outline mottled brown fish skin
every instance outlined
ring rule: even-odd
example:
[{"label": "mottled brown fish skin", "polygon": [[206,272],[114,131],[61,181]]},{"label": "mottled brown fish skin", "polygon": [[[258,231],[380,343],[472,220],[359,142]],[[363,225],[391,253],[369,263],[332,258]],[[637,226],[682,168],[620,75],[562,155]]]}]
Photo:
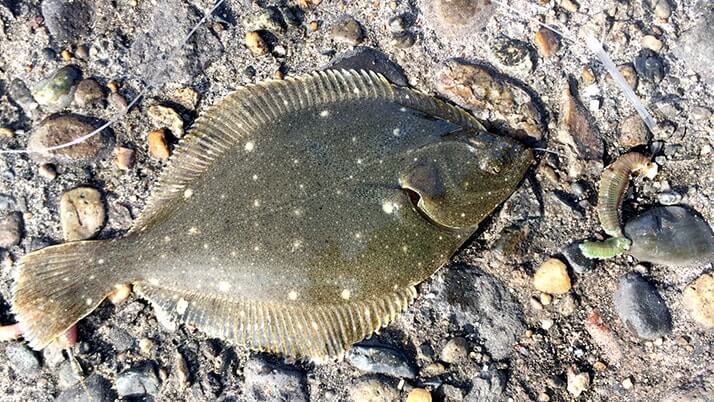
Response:
[{"label": "mottled brown fish skin", "polygon": [[[413,286],[432,275],[474,232],[479,222],[512,193],[532,161],[531,152],[514,141],[488,134],[475,119],[426,95],[392,86],[372,73],[328,72],[281,84],[276,83],[244,89],[252,98],[230,96],[205,115],[161,178],[158,191],[147,210],[129,235],[98,251],[90,266],[101,258],[105,273],[99,281],[130,282],[157,307],[182,322],[194,324],[211,335],[227,339],[251,348],[307,357],[336,356],[351,344],[390,321],[415,295]],[[34,308],[20,308],[20,318],[42,317]],[[193,171],[176,163],[195,163]],[[89,284],[80,293],[102,285]],[[50,330],[38,328],[36,338]],[[99,302],[84,300],[88,306]]]}]

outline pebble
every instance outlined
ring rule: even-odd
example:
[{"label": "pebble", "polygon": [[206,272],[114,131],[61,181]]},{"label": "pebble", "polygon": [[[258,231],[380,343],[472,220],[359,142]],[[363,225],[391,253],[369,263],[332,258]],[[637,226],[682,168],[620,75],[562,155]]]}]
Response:
[{"label": "pebble", "polygon": [[654,0],[654,12],[655,16],[659,18],[664,20],[668,19],[671,15],[672,10],[668,0]]},{"label": "pebble", "polygon": [[160,389],[161,383],[157,375],[155,365],[150,362],[146,362],[128,369],[118,375],[115,382],[115,388],[120,398],[129,397],[133,397],[149,395],[154,396],[158,394]]},{"label": "pebble", "polygon": [[258,31],[251,31],[246,34],[244,39],[246,45],[251,52],[255,56],[261,56],[265,55],[270,51],[267,44]]},{"label": "pebble", "polygon": [[568,392],[576,398],[580,396],[583,392],[587,391],[590,386],[590,375],[586,372],[578,373],[571,369],[569,369],[567,373],[567,388]]},{"label": "pebble", "polygon": [[5,348],[5,354],[9,363],[9,367],[13,369],[17,374],[24,377],[33,378],[37,376],[40,372],[40,362],[36,354],[23,343],[9,343]]},{"label": "pebble", "polygon": [[547,58],[553,56],[558,50],[560,46],[560,41],[556,34],[550,30],[546,28],[540,28],[536,33],[534,39],[536,46],[538,51],[541,56]]},{"label": "pebble", "polygon": [[89,51],[86,45],[78,45],[75,51],[75,55],[78,59],[83,60],[88,60],[89,58]]},{"label": "pebble", "polygon": [[689,311],[692,318],[706,328],[714,328],[714,275],[708,273],[704,273],[684,289],[683,296],[683,303]]},{"label": "pebble", "polygon": [[81,78],[82,72],[76,66],[68,65],[57,70],[47,78],[36,85],[32,93],[36,102],[42,106],[45,106],[54,111],[63,109],[71,103],[75,86]]},{"label": "pebble", "polygon": [[569,244],[562,252],[568,264],[573,270],[575,272],[579,274],[583,274],[588,272],[592,270],[595,266],[595,260],[585,257],[579,247],[582,242],[578,241]]},{"label": "pebble", "polygon": [[658,206],[650,209],[627,222],[624,227],[624,234],[633,242],[628,253],[639,260],[670,266],[692,266],[710,262],[714,257],[714,235],[709,225],[689,209],[681,206]]},{"label": "pebble", "polygon": [[60,201],[60,220],[63,232],[63,238],[67,241],[85,240],[91,238],[97,234],[104,224],[106,216],[101,193],[96,189],[89,187],[79,187],[68,191],[63,194]]},{"label": "pebble", "polygon": [[550,258],[542,263],[533,276],[533,286],[539,291],[551,294],[564,294],[571,290],[571,281],[567,271],[566,265],[561,261],[554,258]]},{"label": "pebble", "polygon": [[406,18],[402,15],[396,15],[398,16],[393,16],[389,18],[388,23],[388,27],[391,33],[397,33],[405,31],[408,27]]},{"label": "pebble", "polygon": [[456,337],[449,340],[446,344],[441,351],[440,355],[440,359],[444,362],[451,364],[459,362],[465,360],[468,356],[468,343],[466,339],[462,337]]},{"label": "pebble", "polygon": [[74,102],[80,107],[85,107],[103,102],[105,98],[105,92],[101,85],[95,79],[88,78],[80,81],[75,90],[74,95]]},{"label": "pebble", "polygon": [[[638,79],[637,72],[634,67],[630,64],[626,64],[618,66],[618,70],[621,74],[627,83],[633,90],[637,88],[638,84]],[[615,82],[609,74],[608,74],[606,79],[610,82]]]},{"label": "pebble", "polygon": [[661,59],[650,49],[642,49],[635,59],[634,66],[639,76],[640,76],[649,81],[656,83],[660,82],[664,77],[665,74],[664,65]]},{"label": "pebble", "polygon": [[274,365],[259,357],[252,357],[246,364],[244,370],[245,383],[243,393],[244,398],[248,402],[281,401],[296,402],[306,402],[309,400],[306,388],[306,377],[304,373],[295,369],[282,366]]},{"label": "pebble", "polygon": [[182,354],[177,351],[174,356],[174,363],[175,371],[178,383],[180,388],[183,389],[187,388],[190,384],[190,372],[186,360]]},{"label": "pebble", "polygon": [[421,388],[414,388],[407,394],[406,402],[431,402],[432,398],[431,394],[427,389]]},{"label": "pebble", "polygon": [[39,104],[36,102],[26,84],[21,80],[16,78],[12,80],[8,90],[11,99],[15,101],[23,110],[28,116],[35,116]]},{"label": "pebble", "polygon": [[142,355],[145,356],[150,357],[153,353],[155,349],[155,345],[156,346],[154,341],[148,338],[141,338],[138,343],[139,350]]},{"label": "pebble", "polygon": [[476,117],[482,120],[491,122],[498,131],[522,139],[541,139],[544,129],[543,118],[528,92],[512,83],[501,79],[495,74],[484,67],[456,60],[448,60],[437,73],[435,80],[436,87],[441,94],[449,99],[474,113]]},{"label": "pebble", "polygon": [[8,194],[4,194],[0,193],[0,212],[7,212],[11,210],[16,209],[15,208],[17,204],[17,200],[12,196]]},{"label": "pebble", "polygon": [[557,304],[558,312],[562,315],[567,317],[575,313],[578,307],[578,303],[576,299],[572,294],[568,293],[559,300]]},{"label": "pebble", "polygon": [[618,138],[618,142],[622,147],[629,148],[647,144],[650,141],[651,137],[647,128],[640,116],[635,114],[625,118],[619,126],[620,134]]},{"label": "pebble", "polygon": [[632,380],[630,377],[626,377],[621,383],[624,389],[627,390],[631,389],[634,385]]},{"label": "pebble", "polygon": [[399,378],[407,378],[412,379],[416,377],[416,370],[406,357],[401,351],[388,346],[378,345],[354,345],[347,354],[346,358],[348,362],[358,369],[370,373],[383,374]]},{"label": "pebble", "polygon": [[364,41],[365,37],[364,31],[361,25],[357,20],[350,16],[344,16],[333,24],[330,29],[330,35],[335,42],[354,46]]},{"label": "pebble", "polygon": [[173,100],[180,104],[182,106],[189,110],[194,110],[198,104],[200,96],[197,91],[190,87],[177,88],[173,93]]},{"label": "pebble", "polygon": [[72,57],[72,53],[69,50],[65,49],[61,51],[60,55],[63,60],[68,62],[69,61],[70,61]]},{"label": "pebble", "polygon": [[94,19],[95,13],[94,2],[90,0],[76,0],[72,1],[60,0],[43,0],[41,6],[41,10],[45,25],[54,39],[61,42],[71,43],[75,43],[82,38],[88,36],[94,24]]},{"label": "pebble", "polygon": [[119,169],[127,171],[132,167],[135,161],[135,150],[128,148],[119,146],[115,148],[115,164]]},{"label": "pebble", "polygon": [[495,4],[487,0],[436,0],[427,2],[430,7],[426,10],[431,15],[428,21],[433,21],[433,28],[441,35],[453,38],[463,37],[466,35],[472,35],[484,29],[494,14],[496,10]]},{"label": "pebble", "polygon": [[93,136],[82,142],[69,147],[48,151],[46,148],[70,142],[93,131],[96,127],[87,121],[87,117],[70,114],[50,117],[42,121],[29,137],[27,148],[33,152],[32,157],[41,162],[48,162],[62,164],[88,164],[97,160],[108,154],[113,140],[107,133],[103,132]]},{"label": "pebble", "polygon": [[629,329],[642,339],[651,340],[671,334],[672,328],[672,322],[670,313],[668,308],[654,287],[639,274],[631,272],[626,274],[621,277],[613,299],[615,310],[622,321]]},{"label": "pebble", "polygon": [[22,221],[22,215],[18,212],[14,212],[0,218],[0,248],[9,248],[19,244],[21,238],[23,222]]},{"label": "pebble", "polygon": [[[447,384],[443,384],[436,389],[436,400],[439,401],[460,402],[464,400],[464,390],[461,389],[453,385]],[[469,401],[472,402],[477,402],[475,401]]]},{"label": "pebble", "polygon": [[541,293],[539,296],[538,300],[541,305],[546,306],[551,304],[553,299],[553,298],[550,294],[546,293]]},{"label": "pebble", "polygon": [[147,140],[149,155],[155,159],[164,161],[168,159],[170,155],[169,147],[166,141],[165,129],[164,128],[152,131],[147,134]]},{"label": "pebble", "polygon": [[533,63],[530,49],[527,43],[522,41],[508,38],[503,38],[493,42],[491,45],[491,50],[497,61],[505,67],[517,69],[520,72],[525,73],[530,72],[533,68]]},{"label": "pebble", "polygon": [[113,390],[110,382],[105,378],[97,374],[93,374],[87,378],[81,383],[75,385],[71,388],[64,391],[55,399],[55,402],[111,402],[117,400],[117,395]]},{"label": "pebble", "polygon": [[652,35],[644,35],[641,40],[641,44],[644,48],[649,49],[653,51],[658,52],[662,49],[663,45],[663,42]]},{"label": "pebble", "polygon": [[176,138],[181,138],[184,134],[184,123],[179,113],[170,107],[159,105],[153,105],[148,108],[148,117],[152,120],[156,127],[165,128],[169,129]]},{"label": "pebble", "polygon": [[57,171],[56,167],[52,164],[46,163],[42,164],[41,164],[38,170],[39,175],[47,180],[51,181],[55,179],[57,175]]},{"label": "pebble", "polygon": [[408,86],[409,84],[402,68],[398,65],[389,59],[387,55],[376,49],[368,47],[359,47],[340,54],[326,69],[349,69],[360,70],[362,69],[379,73],[383,75],[391,82],[397,85]]},{"label": "pebble", "polygon": [[349,389],[349,400],[352,402],[390,402],[399,400],[399,395],[395,386],[380,378],[362,377]]},{"label": "pebble", "polygon": [[11,129],[6,127],[0,127],[0,138],[10,139],[15,137],[15,133],[14,130]]},{"label": "pebble", "polygon": [[563,0],[560,2],[560,6],[567,11],[573,13],[578,11],[579,7],[578,3],[575,2],[571,0]]},{"label": "pebble", "polygon": [[604,153],[604,146],[602,141],[586,110],[568,87],[562,92],[562,109],[561,128],[558,132],[558,138],[560,142],[570,145],[583,158],[587,160],[598,161],[602,160]]},{"label": "pebble", "polygon": [[399,48],[409,48],[413,46],[416,41],[416,37],[413,33],[409,32],[401,32],[393,34],[390,42],[392,46]]},{"label": "pebble", "polygon": [[286,28],[282,21],[282,17],[277,9],[270,7],[265,8],[258,8],[241,18],[241,22],[246,32],[247,31],[269,31],[275,33],[285,32]]},{"label": "pebble", "polygon": [[554,324],[554,320],[550,319],[544,319],[540,321],[542,329],[547,331],[551,328],[552,328]]},{"label": "pebble", "polygon": [[658,193],[657,196],[658,202],[662,205],[669,206],[678,204],[682,201],[683,197],[682,195],[678,193],[673,191]]}]

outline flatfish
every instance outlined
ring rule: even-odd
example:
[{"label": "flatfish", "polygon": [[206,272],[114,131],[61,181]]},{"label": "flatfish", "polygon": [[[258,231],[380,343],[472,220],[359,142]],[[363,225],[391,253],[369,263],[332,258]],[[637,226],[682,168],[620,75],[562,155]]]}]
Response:
[{"label": "flatfish", "polygon": [[415,285],[432,275],[471,237],[480,222],[514,191],[532,161],[531,151],[513,140],[489,134],[473,116],[436,98],[408,88],[394,86],[375,72],[327,70],[299,77],[264,82],[240,88],[201,114],[160,175],[143,212],[126,235],[116,239],[69,242],[33,252],[21,258],[15,280],[13,310],[30,345],[39,350],[95,309],[117,284],[129,284],[158,310],[181,323],[193,325],[208,334],[251,349],[314,359],[340,357],[350,345],[392,321],[417,295]]}]

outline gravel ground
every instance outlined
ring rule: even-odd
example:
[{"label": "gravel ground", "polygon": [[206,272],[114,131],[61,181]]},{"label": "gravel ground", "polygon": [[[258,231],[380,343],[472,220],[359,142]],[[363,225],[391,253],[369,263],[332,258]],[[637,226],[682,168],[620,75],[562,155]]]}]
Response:
[{"label": "gravel ground", "polygon": [[[683,297],[686,287],[712,269],[710,253],[695,262],[647,263],[626,255],[594,263],[573,261],[569,244],[601,233],[594,208],[601,169],[631,148],[653,156],[660,169],[654,180],[639,180],[625,199],[625,221],[659,204],[682,204],[706,222],[714,222],[714,160],[712,150],[714,11],[707,1],[662,0],[628,1],[513,0],[513,7],[576,34],[586,27],[594,31],[659,124],[649,133],[604,70],[580,45],[538,33],[541,27],[490,6],[474,11],[478,1],[310,1],[227,1],[174,58],[164,58],[211,6],[210,0],[59,1],[0,1],[0,147],[18,149],[53,122],[42,121],[54,112],[72,113],[75,121],[55,131],[45,129],[44,139],[65,135],[79,124],[95,124],[109,119],[149,83],[153,89],[101,139],[74,154],[0,157],[0,246],[4,251],[0,281],[0,324],[14,323],[9,307],[13,262],[27,252],[68,238],[60,221],[62,193],[81,185],[99,189],[104,208],[86,213],[99,223],[87,235],[108,238],[123,234],[140,212],[162,165],[160,140],[149,153],[147,133],[165,126],[170,150],[182,132],[174,113],[151,110],[153,104],[176,110],[186,128],[202,110],[239,86],[267,78],[301,74],[331,65],[378,68],[394,81],[453,101],[490,120],[490,127],[546,149],[518,191],[441,271],[420,286],[418,300],[396,321],[351,351],[345,361],[319,365],[247,352],[187,327],[164,329],[145,300],[134,298],[116,306],[107,302],[79,324],[79,343],[72,349],[85,377],[82,385],[68,356],[53,348],[34,353],[19,342],[0,343],[0,399],[9,401],[80,400],[376,400],[419,400],[418,388],[428,389],[434,401],[623,400],[714,401],[714,330],[692,317],[708,314],[712,326],[712,286],[708,305],[690,306]],[[676,232],[686,244],[711,235],[709,227],[698,235],[689,221]],[[62,98],[61,92],[74,88],[79,74],[97,84]],[[117,161],[114,146],[132,149],[135,161]],[[41,82],[69,64],[76,68],[63,71],[49,90]],[[259,38],[246,43],[246,32],[259,31]],[[666,228],[650,231],[665,242]]]}]

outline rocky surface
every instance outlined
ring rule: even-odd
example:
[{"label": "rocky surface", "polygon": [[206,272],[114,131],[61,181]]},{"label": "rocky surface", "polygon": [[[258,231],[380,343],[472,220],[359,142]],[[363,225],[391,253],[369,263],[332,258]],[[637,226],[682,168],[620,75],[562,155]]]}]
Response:
[{"label": "rocky surface", "polygon": [[[556,37],[491,1],[474,0],[334,2],[314,0],[248,2],[227,0],[181,49],[174,49],[213,2],[206,0],[108,1],[0,1],[0,79],[0,149],[34,147],[34,155],[0,155],[0,214],[2,235],[0,281],[0,325],[14,323],[9,304],[16,261],[29,251],[64,241],[61,195],[79,186],[98,189],[106,216],[86,235],[108,239],[125,233],[142,209],[167,156],[197,116],[236,87],[264,79],[291,77],[325,67],[375,69],[392,81],[450,100],[486,120],[487,129],[516,137],[536,147],[537,164],[514,196],[487,221],[442,270],[418,287],[419,297],[397,320],[370,338],[360,361],[308,362],[252,353],[178,324],[169,331],[147,302],[135,296],[119,306],[106,303],[79,323],[79,341],[73,352],[85,377],[79,384],[68,358],[51,348],[37,354],[18,342],[0,343],[0,399],[11,401],[214,400],[393,401],[426,397],[425,389],[434,401],[555,401],[706,400],[714,391],[712,357],[710,259],[681,260],[714,221],[714,181],[711,47],[714,34],[711,2],[672,0],[597,1],[591,0],[509,1],[514,8],[576,36],[583,29],[593,29],[630,85],[658,121],[652,130],[645,128],[600,64],[581,47]],[[629,231],[635,242],[630,254],[593,264],[580,258],[572,246],[601,233],[594,208],[601,168],[632,148],[652,156],[660,171],[654,180],[637,181],[625,197],[622,218],[632,230],[638,225],[656,236],[645,254],[640,252],[646,232]],[[142,100],[103,135],[77,146],[50,152],[42,149],[74,138],[119,114],[149,84]],[[553,258],[568,264],[558,270],[563,292],[537,290],[533,278],[543,262]],[[643,340],[619,317],[653,313],[647,300],[666,306],[671,321],[668,328],[662,311],[649,315],[639,332],[658,335]],[[688,210],[680,224],[666,218],[659,204]],[[637,271],[647,282],[618,279]],[[618,293],[632,308],[613,302]],[[163,128],[161,139],[146,135]],[[20,218],[20,227],[5,219]]]}]

